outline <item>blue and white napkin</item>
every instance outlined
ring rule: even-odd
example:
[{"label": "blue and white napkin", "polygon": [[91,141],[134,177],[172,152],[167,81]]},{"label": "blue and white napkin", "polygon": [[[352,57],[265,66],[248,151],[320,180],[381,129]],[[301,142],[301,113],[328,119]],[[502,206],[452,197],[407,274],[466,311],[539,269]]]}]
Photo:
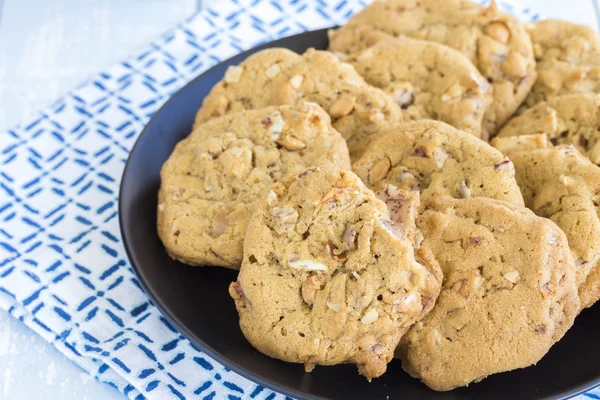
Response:
[{"label": "blue and white napkin", "polygon": [[[106,70],[87,83],[71,92],[28,122],[0,135],[0,305],[56,347],[91,375],[115,387],[132,399],[239,399],[281,399],[285,397],[243,378],[219,364],[195,348],[173,328],[149,301],[130,267],[121,241],[117,212],[119,183],[128,154],[142,128],[156,110],[176,91],[191,79],[218,62],[260,43],[301,32],[343,23],[366,4],[359,0],[291,0],[279,1],[249,0],[221,0],[162,36],[129,59]],[[524,20],[536,19],[532,11],[509,8]]]}]

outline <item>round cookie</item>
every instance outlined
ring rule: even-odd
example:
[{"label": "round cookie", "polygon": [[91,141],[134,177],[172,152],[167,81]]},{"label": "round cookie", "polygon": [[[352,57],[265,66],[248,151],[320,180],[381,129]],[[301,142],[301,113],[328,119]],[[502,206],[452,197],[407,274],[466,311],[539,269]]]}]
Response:
[{"label": "round cookie", "polygon": [[523,199],[514,177],[514,167],[507,157],[487,143],[444,123],[436,121],[423,120],[401,124],[377,135],[369,144],[361,157],[352,166],[354,172],[373,190],[380,190],[390,184],[402,189],[420,191],[423,202],[438,196],[446,195],[458,198],[479,197],[487,197],[510,202],[518,206],[523,206]]},{"label": "round cookie", "polygon": [[516,18],[498,10],[493,1],[491,6],[487,8],[467,0],[385,0],[374,2],[356,15],[345,25],[331,34],[330,49],[335,52],[348,54],[366,47],[387,36],[406,36],[438,42],[449,46],[461,52],[470,59],[484,77],[488,79],[493,89],[493,102],[484,116],[484,133],[493,135],[515,111],[527,95],[536,78],[535,63],[531,41],[523,25]]},{"label": "round cookie", "polygon": [[462,53],[442,44],[429,41],[405,38],[382,41],[366,49],[353,54],[344,60],[355,67],[356,71],[370,84],[384,90],[397,102],[403,111],[405,121],[429,119],[440,120],[481,138],[483,117],[492,100],[491,87],[488,82]]},{"label": "round cookie", "polygon": [[574,93],[589,93],[594,94],[600,92],[600,35],[589,27],[561,20],[545,20],[527,25],[527,30],[531,37],[535,54],[538,77],[525,102],[526,106],[531,107],[540,102],[548,100],[551,96],[564,95]]},{"label": "round cookie", "polygon": [[529,135],[539,133],[545,133],[553,144],[572,144],[595,164],[600,165],[600,97],[596,95],[584,94],[571,94],[569,95],[553,97],[529,109],[522,114],[511,119],[498,134],[498,137]]},{"label": "round cookie", "polygon": [[579,294],[582,308],[589,307],[600,298],[600,168],[583,156],[571,145],[562,145],[553,147],[545,142],[544,135],[525,136],[495,139],[494,145],[509,156],[515,166],[517,182],[523,194],[526,206],[539,216],[547,218],[556,223],[565,233],[575,261]]},{"label": "round cookie", "polygon": [[526,367],[537,363],[571,326],[579,309],[574,265],[564,233],[548,219],[537,217],[530,210],[487,198],[456,199],[441,197],[430,202],[425,212],[418,217],[417,224],[425,236],[422,246],[430,248],[439,262],[444,275],[444,282],[436,304],[430,313],[410,328],[397,349],[404,369],[434,390],[445,391],[479,381],[492,374]]},{"label": "round cookie", "polygon": [[359,154],[370,135],[401,120],[402,112],[397,104],[381,90],[368,85],[356,72],[352,66],[342,62],[330,52],[309,49],[302,56],[286,49],[274,48],[256,53],[237,66],[229,67],[222,81],[216,84],[204,101],[196,117],[196,123],[201,123],[211,118],[231,112],[246,109],[255,109],[272,105],[293,104],[299,101],[309,101],[317,103],[329,113],[334,127],[339,131],[347,142],[351,157]]},{"label": "round cookie", "polygon": [[179,142],[162,168],[158,210],[158,233],[167,251],[173,258],[190,265],[215,265],[238,269],[242,259],[242,244],[246,226],[253,210],[256,199],[275,182],[296,170],[314,166],[349,169],[350,163],[346,145],[340,134],[332,128],[327,114],[314,103],[302,103],[295,106],[281,106],[230,114],[196,126],[187,138]]},{"label": "round cookie", "polygon": [[414,217],[418,203],[418,195],[393,188],[381,194],[387,202],[396,204],[391,216],[384,203],[351,172],[335,172],[312,168],[275,184],[268,194],[263,196],[258,210],[249,225],[244,242],[244,259],[236,282],[231,283],[229,290],[238,310],[242,332],[255,348],[269,356],[290,362],[304,363],[308,372],[316,365],[356,364],[361,374],[369,379],[383,375],[401,337],[410,325],[421,318],[433,307],[440,285],[439,264],[431,257],[422,264],[416,260],[408,232],[414,228]]}]

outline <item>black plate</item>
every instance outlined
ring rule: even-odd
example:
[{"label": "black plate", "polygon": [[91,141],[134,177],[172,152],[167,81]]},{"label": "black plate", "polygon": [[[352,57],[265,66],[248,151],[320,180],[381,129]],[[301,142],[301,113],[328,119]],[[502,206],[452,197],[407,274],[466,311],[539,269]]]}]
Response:
[{"label": "black plate", "polygon": [[369,383],[358,375],[355,366],[318,367],[310,374],[304,373],[302,365],[291,364],[272,359],[255,351],[244,338],[238,326],[238,316],[227,289],[230,282],[236,279],[236,272],[222,268],[210,267],[193,268],[169,259],[156,233],[156,215],[160,168],[167,159],[176,143],[189,134],[197,110],[213,85],[221,79],[228,65],[239,63],[255,52],[268,47],[285,47],[300,53],[311,47],[324,50],[327,45],[326,28],[278,40],[242,53],[214,67],[189,83],[171,98],[154,116],[143,131],[131,153],[124,172],[120,193],[120,221],[123,239],[130,261],[141,283],[154,303],[174,326],[196,346],[230,369],[260,384],[296,398],[337,399],[411,399],[451,399],[568,398],[600,383],[600,306],[586,310],[578,318],[574,326],[537,366],[492,376],[477,384],[444,393],[434,392],[402,371],[400,362],[395,360],[390,364],[386,375]]}]

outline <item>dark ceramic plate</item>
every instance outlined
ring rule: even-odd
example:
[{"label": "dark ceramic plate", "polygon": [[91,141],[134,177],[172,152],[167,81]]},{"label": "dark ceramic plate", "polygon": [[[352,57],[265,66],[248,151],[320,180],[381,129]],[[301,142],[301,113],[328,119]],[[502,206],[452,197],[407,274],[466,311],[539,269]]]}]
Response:
[{"label": "dark ceramic plate", "polygon": [[488,399],[527,398],[532,399],[567,398],[600,384],[600,305],[584,311],[578,318],[574,326],[566,335],[536,366],[512,372],[494,375],[470,387],[442,393],[434,392],[402,371],[400,361],[394,360],[389,366],[386,374],[370,383],[358,375],[355,366],[318,367],[310,374],[304,373],[302,365],[286,363],[265,356],[253,349],[245,339],[238,326],[238,317],[233,303],[228,294],[228,284],[236,278],[236,272],[222,268],[210,267],[193,268],[172,260],[166,253],[156,233],[156,215],[160,168],[167,159],[176,143],[189,134],[197,110],[212,86],[220,80],[229,65],[238,64],[256,51],[269,47],[285,47],[300,53],[311,47],[322,49],[327,48],[327,35],[325,29],[286,38],[249,50],[222,63],[194,79],[171,98],[154,116],[143,131],[131,153],[124,172],[120,194],[120,220],[123,239],[132,265],[142,285],[155,304],[172,324],[195,345],[222,364],[243,376],[265,386],[294,397],[304,399],[391,399]]}]

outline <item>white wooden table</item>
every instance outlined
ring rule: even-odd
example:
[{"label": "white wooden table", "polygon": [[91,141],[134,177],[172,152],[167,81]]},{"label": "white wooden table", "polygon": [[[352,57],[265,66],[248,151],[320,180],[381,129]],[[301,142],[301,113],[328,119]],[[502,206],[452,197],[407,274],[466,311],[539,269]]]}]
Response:
[{"label": "white wooden table", "polygon": [[[202,0],[48,0],[0,0],[0,129],[6,129],[29,118],[41,109],[94,74],[122,59],[180,21],[198,11],[202,5]],[[124,399],[122,395],[114,389],[91,378],[50,345],[0,309],[0,399],[25,400],[43,397],[48,399],[97,400]],[[600,20],[598,0],[520,0],[521,4],[531,7],[546,17],[561,18],[585,24],[597,29]],[[208,3],[219,0],[203,0]]]}]

